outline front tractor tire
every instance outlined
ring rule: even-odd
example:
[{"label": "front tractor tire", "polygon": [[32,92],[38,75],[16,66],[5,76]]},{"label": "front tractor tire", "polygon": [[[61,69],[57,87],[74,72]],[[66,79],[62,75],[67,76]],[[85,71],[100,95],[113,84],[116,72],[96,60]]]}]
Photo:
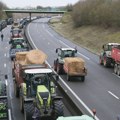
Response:
[{"label": "front tractor tire", "polygon": [[53,103],[53,109],[52,116],[53,120],[55,120],[60,116],[64,116],[64,107],[62,106],[64,106],[62,101],[60,100],[55,100]]},{"label": "front tractor tire", "polygon": [[99,58],[99,64],[102,65],[103,65],[103,61],[101,55]]}]

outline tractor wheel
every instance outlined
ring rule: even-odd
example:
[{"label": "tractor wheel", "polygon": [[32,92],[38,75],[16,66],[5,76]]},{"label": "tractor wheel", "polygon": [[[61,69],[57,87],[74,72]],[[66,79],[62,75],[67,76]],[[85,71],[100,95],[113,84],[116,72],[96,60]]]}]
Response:
[{"label": "tractor wheel", "polygon": [[81,76],[82,83],[83,82],[85,81],[85,76]]},{"label": "tractor wheel", "polygon": [[110,67],[111,65],[111,60],[109,58],[105,57],[104,58],[103,65],[106,67]]},{"label": "tractor wheel", "polygon": [[24,120],[32,120],[32,116],[29,112],[25,111],[24,114]]},{"label": "tractor wheel", "polygon": [[70,77],[67,73],[67,81],[70,81],[71,79],[71,75]]},{"label": "tractor wheel", "polygon": [[53,66],[55,71],[57,71],[57,68],[56,65],[57,67],[56,62],[54,59],[54,66]]},{"label": "tractor wheel", "polygon": [[118,68],[116,63],[114,66],[114,73],[117,74],[117,73],[118,69],[117,71]]},{"label": "tractor wheel", "polygon": [[117,75],[120,76],[120,65],[118,65],[117,70]]},{"label": "tractor wheel", "polygon": [[12,76],[14,79],[15,75],[14,70],[12,68]]},{"label": "tractor wheel", "polygon": [[14,80],[14,93],[17,98],[19,97],[19,88],[17,86],[16,82]]},{"label": "tractor wheel", "polygon": [[24,105],[23,98],[21,94],[21,93],[22,92],[20,88],[20,94],[19,92],[20,98],[20,110],[23,114],[24,112]]},{"label": "tractor wheel", "polygon": [[55,120],[60,116],[64,116],[64,112],[63,103],[61,100],[55,100],[53,104],[53,111],[52,116],[53,120]]},{"label": "tractor wheel", "polygon": [[103,61],[101,57],[99,57],[99,64],[102,65],[103,65]]},{"label": "tractor wheel", "polygon": [[59,73],[59,76],[62,72],[59,62],[57,65],[57,69],[56,70],[58,75]]}]

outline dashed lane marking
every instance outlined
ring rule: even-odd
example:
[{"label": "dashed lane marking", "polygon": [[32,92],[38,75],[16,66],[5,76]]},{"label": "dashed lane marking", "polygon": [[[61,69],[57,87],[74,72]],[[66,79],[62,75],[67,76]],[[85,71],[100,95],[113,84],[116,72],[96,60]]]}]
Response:
[{"label": "dashed lane marking", "polygon": [[119,100],[119,97],[118,97],[113,93],[110,91],[107,92],[110,94],[115,98]]}]

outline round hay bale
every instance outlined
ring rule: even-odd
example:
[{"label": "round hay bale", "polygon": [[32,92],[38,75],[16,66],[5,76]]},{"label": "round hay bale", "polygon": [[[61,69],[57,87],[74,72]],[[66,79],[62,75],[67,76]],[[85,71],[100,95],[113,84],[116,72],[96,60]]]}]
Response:
[{"label": "round hay bale", "polygon": [[32,50],[28,52],[26,56],[26,61],[25,59],[26,63],[27,64],[41,64],[45,63],[46,58],[47,60],[47,55],[43,52],[40,50]]}]

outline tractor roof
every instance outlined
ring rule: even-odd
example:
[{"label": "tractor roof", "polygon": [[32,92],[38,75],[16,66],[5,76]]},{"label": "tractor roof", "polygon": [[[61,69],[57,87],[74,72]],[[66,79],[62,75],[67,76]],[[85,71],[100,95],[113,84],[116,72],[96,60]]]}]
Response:
[{"label": "tractor roof", "polygon": [[72,48],[61,48],[61,50],[70,50],[74,51],[76,49]]},{"label": "tractor roof", "polygon": [[80,116],[76,116],[64,117],[58,117],[58,119],[56,120],[95,120],[93,118],[88,116],[89,115],[84,115]]},{"label": "tractor roof", "polygon": [[108,45],[120,45],[120,43],[108,43]]},{"label": "tractor roof", "polygon": [[52,70],[47,68],[43,68],[41,69],[27,69],[26,68],[25,73],[31,74],[42,73],[52,73]]}]

